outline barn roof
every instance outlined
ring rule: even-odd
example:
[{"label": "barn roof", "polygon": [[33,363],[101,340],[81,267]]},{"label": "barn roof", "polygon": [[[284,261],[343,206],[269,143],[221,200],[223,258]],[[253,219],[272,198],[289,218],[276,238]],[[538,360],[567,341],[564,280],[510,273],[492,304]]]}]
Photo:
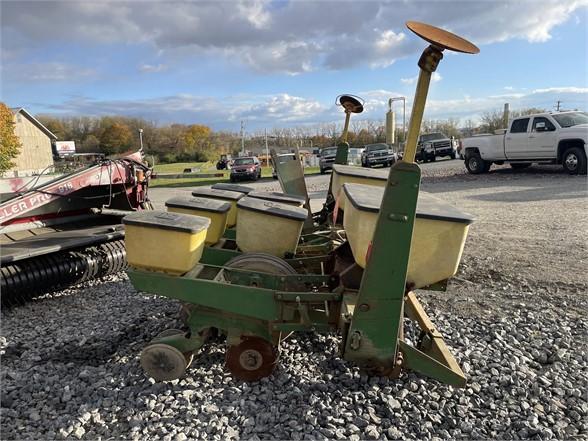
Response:
[{"label": "barn roof", "polygon": [[20,114],[24,115],[28,119],[51,139],[56,140],[59,138],[48,129],[39,121],[31,114],[25,109],[21,107],[22,108],[12,108],[10,109],[13,115]]}]

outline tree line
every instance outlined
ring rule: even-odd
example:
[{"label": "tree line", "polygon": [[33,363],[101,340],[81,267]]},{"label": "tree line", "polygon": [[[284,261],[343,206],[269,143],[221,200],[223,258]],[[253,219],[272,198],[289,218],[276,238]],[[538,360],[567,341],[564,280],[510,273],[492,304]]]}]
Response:
[{"label": "tree line", "polygon": [[[119,154],[138,150],[140,146],[140,129],[146,154],[155,156],[158,162],[168,163],[217,160],[220,154],[235,154],[242,149],[241,133],[225,131],[215,131],[203,124],[177,124],[159,125],[146,119],[120,116],[76,116],[58,117],[40,114],[35,117],[61,140],[75,140],[77,153],[103,153],[109,155]],[[265,145],[266,135],[269,147],[281,150],[290,149],[296,146],[303,149],[320,148],[336,145],[340,138],[342,130],[342,123],[321,123],[287,128],[277,128],[249,133],[244,137],[244,150],[257,150]],[[479,124],[470,119],[461,124],[459,119],[425,120],[422,126],[422,133],[438,131],[457,138],[478,133],[490,133],[504,126],[501,110],[482,113]],[[382,143],[386,141],[384,121],[351,119],[348,140],[353,148],[372,143]],[[5,170],[10,167],[10,159],[16,156],[18,149],[7,134],[1,137],[0,166]],[[10,110],[4,105],[0,130],[10,131]],[[543,111],[540,109],[531,108],[511,112],[511,117]],[[397,123],[396,140],[401,144],[404,140],[402,125]]]}]

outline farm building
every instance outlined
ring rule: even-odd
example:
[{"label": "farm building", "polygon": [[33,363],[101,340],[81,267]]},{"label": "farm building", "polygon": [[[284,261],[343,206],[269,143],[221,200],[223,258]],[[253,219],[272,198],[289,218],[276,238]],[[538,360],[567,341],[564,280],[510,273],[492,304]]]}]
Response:
[{"label": "farm building", "polygon": [[13,161],[15,166],[4,174],[6,177],[19,176],[31,176],[42,172],[53,165],[52,142],[58,138],[32,115],[23,108],[12,108],[15,124],[15,133],[19,139],[22,145],[20,153]]}]

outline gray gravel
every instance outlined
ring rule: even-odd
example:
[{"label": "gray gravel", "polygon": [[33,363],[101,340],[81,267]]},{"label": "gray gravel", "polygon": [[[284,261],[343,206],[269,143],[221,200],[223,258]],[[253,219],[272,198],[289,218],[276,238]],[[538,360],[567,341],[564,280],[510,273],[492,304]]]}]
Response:
[{"label": "gray gravel", "polygon": [[[141,350],[162,329],[178,327],[176,301],[135,292],[124,274],[65,290],[17,308],[3,311],[0,336],[1,426],[2,439],[354,439],[588,439],[588,359],[586,310],[588,285],[583,275],[541,278],[541,268],[516,271],[519,261],[509,253],[487,253],[487,243],[499,227],[492,229],[485,210],[493,210],[477,200],[470,197],[479,195],[480,182],[491,187],[511,174],[496,174],[472,183],[459,170],[450,168],[424,180],[423,186],[458,188],[448,197],[470,206],[484,228],[473,228],[460,272],[446,293],[420,292],[419,296],[468,376],[467,388],[457,389],[410,374],[395,380],[367,376],[337,357],[338,335],[297,334],[283,344],[279,367],[272,377],[250,384],[235,382],[224,370],[224,343],[220,338],[204,346],[183,380],[158,384],[145,377],[137,361]],[[560,254],[561,265],[575,266],[585,250],[580,247],[570,255]],[[538,266],[545,257],[560,252],[555,243],[534,256]],[[552,184],[575,185],[571,177],[558,175]],[[532,259],[533,249],[518,248],[526,259]],[[532,173],[517,186],[529,185],[537,177]],[[560,201],[545,200],[540,202],[558,210]],[[511,250],[507,243],[498,250]]]}]

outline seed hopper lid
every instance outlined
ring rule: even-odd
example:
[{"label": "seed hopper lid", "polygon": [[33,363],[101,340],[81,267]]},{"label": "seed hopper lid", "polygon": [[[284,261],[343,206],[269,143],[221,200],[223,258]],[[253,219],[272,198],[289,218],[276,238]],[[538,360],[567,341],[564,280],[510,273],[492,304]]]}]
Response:
[{"label": "seed hopper lid", "polygon": [[356,96],[344,94],[338,96],[338,104],[342,106],[347,112],[354,113],[362,113],[364,109],[363,104],[360,98]]},{"label": "seed hopper lid", "polygon": [[233,201],[237,201],[246,195],[244,193],[240,192],[219,189],[215,189],[208,187],[200,187],[192,190],[192,195],[198,197],[203,197]]},{"label": "seed hopper lid", "polygon": [[[445,202],[425,192],[420,191],[418,197],[416,214],[416,218],[438,220],[471,224],[474,220],[473,216],[464,212]],[[384,192],[384,188],[362,184],[345,183],[343,186],[346,196],[353,206],[360,211],[379,212]]]},{"label": "seed hopper lid", "polygon": [[349,176],[381,180],[388,180],[388,169],[384,170],[378,170],[367,168],[347,165],[333,164],[333,169],[337,174],[345,176]]},{"label": "seed hopper lid", "polygon": [[242,185],[226,183],[216,183],[210,188],[215,189],[233,191],[242,193],[247,194],[254,190],[252,187],[250,187]]},{"label": "seed hopper lid", "polygon": [[303,196],[288,194],[281,192],[252,191],[248,196],[254,198],[262,199],[271,201],[275,202],[290,203],[290,204],[295,203],[302,205],[307,201]]},{"label": "seed hopper lid", "polygon": [[299,221],[303,221],[308,217],[308,212],[306,209],[282,203],[265,200],[252,197],[247,197],[242,199],[237,203],[237,207],[241,209],[253,211],[273,216],[291,219]]},{"label": "seed hopper lid", "polygon": [[411,31],[422,38],[440,49],[447,49],[453,51],[472,54],[476,54],[479,53],[479,48],[467,40],[452,33],[434,26],[425,23],[413,21],[409,21],[405,24]]},{"label": "seed hopper lid", "polygon": [[196,216],[193,215],[153,210],[136,211],[126,216],[122,219],[123,224],[127,225],[152,228],[176,231],[186,233],[195,234],[207,229],[210,224],[210,219],[206,217]]},{"label": "seed hopper lid", "polygon": [[211,212],[218,213],[224,213],[230,210],[231,206],[231,203],[216,199],[197,197],[194,196],[190,197],[174,197],[165,202],[166,207],[189,209]]}]

